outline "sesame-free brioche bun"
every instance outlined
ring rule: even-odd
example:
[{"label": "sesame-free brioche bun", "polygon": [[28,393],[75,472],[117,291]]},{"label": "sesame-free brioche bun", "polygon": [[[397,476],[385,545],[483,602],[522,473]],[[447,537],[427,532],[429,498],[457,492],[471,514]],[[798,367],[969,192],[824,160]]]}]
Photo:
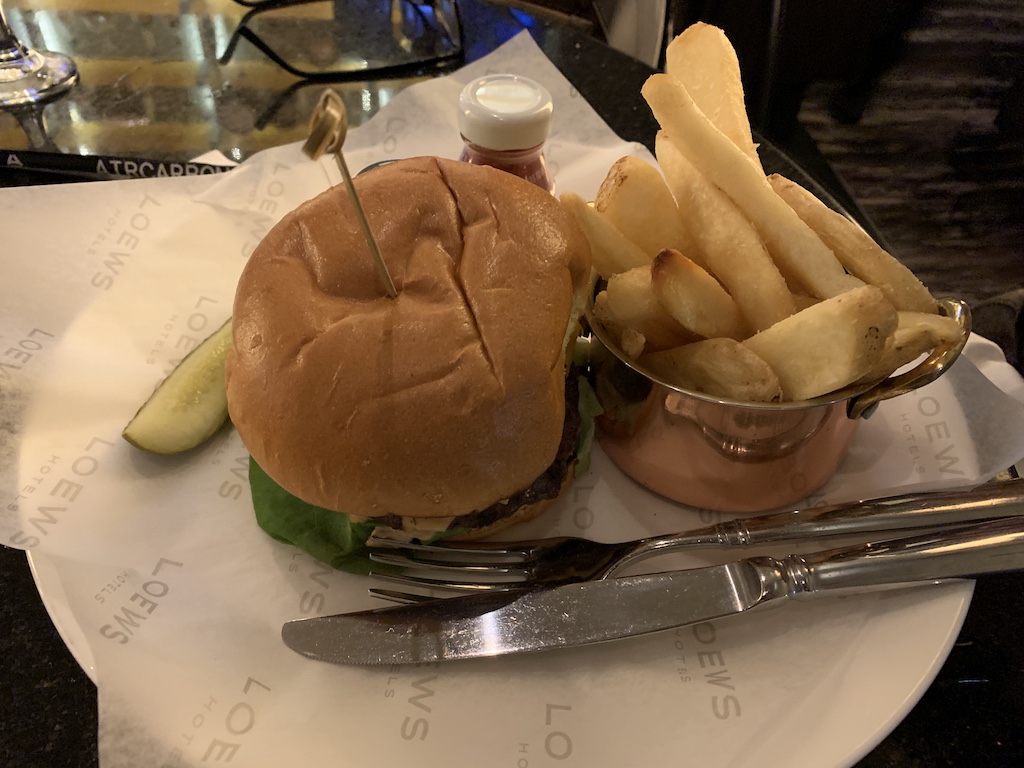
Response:
[{"label": "sesame-free brioche bun", "polygon": [[227,391],[230,416],[251,456],[270,477],[294,496],[321,507],[372,518],[390,515],[420,518],[461,516],[487,507],[530,485],[553,462],[562,436],[565,406],[567,328],[575,324],[590,271],[590,247],[575,220],[550,194],[516,177],[493,169],[424,156],[392,163],[357,176],[354,183],[399,295],[389,299],[377,273],[344,186],[334,187],[289,213],[267,234],[250,258],[238,282],[233,313],[233,347],[227,358]]}]

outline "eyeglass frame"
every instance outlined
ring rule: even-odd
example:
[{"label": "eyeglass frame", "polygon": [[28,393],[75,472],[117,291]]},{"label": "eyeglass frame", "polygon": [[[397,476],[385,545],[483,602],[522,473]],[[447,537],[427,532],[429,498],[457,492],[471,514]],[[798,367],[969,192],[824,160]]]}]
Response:
[{"label": "eyeglass frame", "polygon": [[[369,79],[388,79],[447,72],[464,61],[465,53],[462,22],[457,0],[447,0],[451,3],[454,32],[448,23],[439,22],[444,34],[455,48],[451,53],[434,55],[420,60],[340,72],[306,71],[293,66],[278,55],[259,35],[248,28],[249,21],[255,16],[266,11],[306,4],[336,0],[233,0],[237,4],[249,8],[240,21],[232,34],[224,51],[216,60],[222,65],[228,63],[233,55],[240,39],[244,38],[273,62],[290,74],[311,82],[351,82]],[[398,0],[409,3],[418,9],[423,4],[414,0]],[[430,4],[436,10],[438,0],[433,0]]]}]

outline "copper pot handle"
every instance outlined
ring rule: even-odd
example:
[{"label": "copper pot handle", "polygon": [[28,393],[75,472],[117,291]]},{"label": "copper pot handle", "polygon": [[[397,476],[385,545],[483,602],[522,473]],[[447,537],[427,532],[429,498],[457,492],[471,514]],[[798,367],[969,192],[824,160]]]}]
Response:
[{"label": "copper pot handle", "polygon": [[850,398],[847,405],[848,418],[866,418],[873,412],[880,402],[913,391],[934,381],[948,369],[960,355],[970,335],[972,323],[970,309],[966,302],[956,299],[944,298],[938,300],[940,312],[956,321],[961,329],[961,334],[956,341],[943,343],[936,347],[928,357],[911,370],[899,375],[889,377],[862,393]]}]

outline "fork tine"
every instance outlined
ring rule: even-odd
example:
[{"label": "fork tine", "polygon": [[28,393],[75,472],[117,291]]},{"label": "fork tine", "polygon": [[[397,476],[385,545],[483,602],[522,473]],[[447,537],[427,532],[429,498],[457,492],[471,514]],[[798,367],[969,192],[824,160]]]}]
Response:
[{"label": "fork tine", "polygon": [[[367,589],[370,595],[379,599],[398,604],[411,604],[427,602],[440,599],[445,599],[442,596],[395,590],[377,587]],[[456,594],[465,594],[464,592],[452,590]],[[507,591],[501,589],[487,591]]]},{"label": "fork tine", "polygon": [[501,591],[523,585],[523,581],[489,581],[483,582],[479,581],[463,582],[440,579],[434,579],[427,576],[418,576],[407,573],[397,574],[371,571],[370,575],[383,581],[421,589],[440,589],[460,593]]},{"label": "fork tine", "polygon": [[368,556],[372,562],[404,568],[433,571],[448,574],[458,574],[470,579],[481,574],[501,577],[510,576],[517,576],[525,579],[528,575],[524,569],[515,567],[511,564],[489,565],[485,563],[442,561],[419,557],[413,553],[409,554],[371,551]]},{"label": "fork tine", "polygon": [[454,555],[477,556],[487,562],[519,562],[529,558],[529,552],[523,549],[523,544],[507,544],[500,542],[476,542],[468,543],[456,542],[450,543],[440,542],[429,544],[417,542],[405,542],[372,535],[367,542],[368,547],[382,549],[399,549],[424,553],[431,553],[448,560]]},{"label": "fork tine", "polygon": [[393,603],[406,604],[424,602],[437,599],[431,596],[380,588],[371,588],[367,591],[373,596]]}]

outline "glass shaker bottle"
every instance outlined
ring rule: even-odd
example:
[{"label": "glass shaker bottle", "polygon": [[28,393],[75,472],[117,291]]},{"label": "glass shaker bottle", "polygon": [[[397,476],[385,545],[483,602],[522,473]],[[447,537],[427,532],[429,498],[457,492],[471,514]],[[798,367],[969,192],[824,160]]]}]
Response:
[{"label": "glass shaker bottle", "polygon": [[460,160],[474,164],[491,166],[521,177],[550,192],[554,193],[554,182],[548,172],[543,150],[550,131],[553,107],[550,93],[538,83],[526,77],[509,74],[493,74],[476,79],[464,88],[459,99],[458,126],[465,144]]}]

